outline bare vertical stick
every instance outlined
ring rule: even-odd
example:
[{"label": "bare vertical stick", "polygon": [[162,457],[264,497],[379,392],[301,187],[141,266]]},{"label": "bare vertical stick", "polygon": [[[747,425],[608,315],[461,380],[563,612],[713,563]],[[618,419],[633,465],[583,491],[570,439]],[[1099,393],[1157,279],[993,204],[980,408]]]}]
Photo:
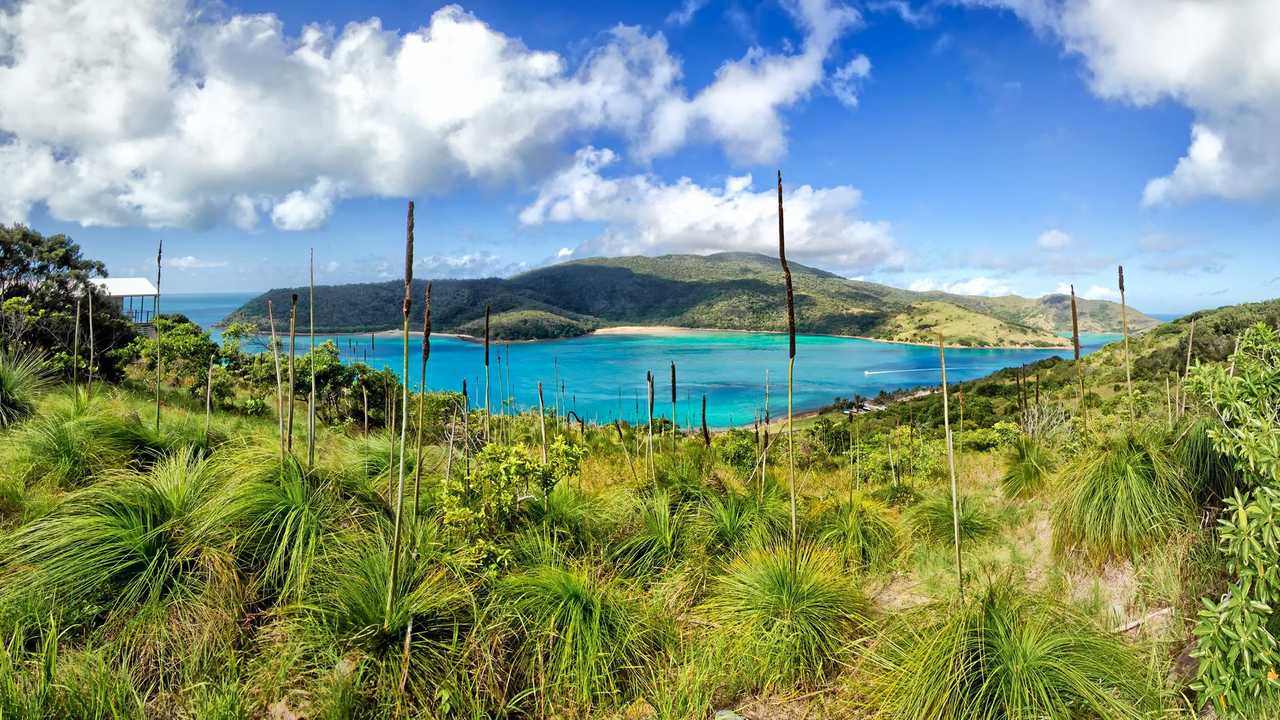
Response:
[{"label": "bare vertical stick", "polygon": [[211,416],[212,387],[214,364],[215,354],[211,354],[208,369],[206,381],[206,412],[204,434],[204,440],[206,449],[209,443]]},{"label": "bare vertical stick", "polygon": [[771,421],[770,413],[769,398],[770,385],[769,378],[769,371],[766,367],[765,372],[764,397],[764,424],[761,475],[759,493],[759,498],[762,499],[767,480],[768,456],[768,452],[770,441],[769,425]]},{"label": "bare vertical stick", "polygon": [[308,468],[314,467],[316,420],[316,363],[317,357],[316,352],[314,318],[315,299],[314,290],[314,248],[310,252],[309,275],[309,317],[310,391],[308,397],[307,446],[307,464]]},{"label": "bare vertical stick", "polygon": [[162,373],[161,364],[161,335],[159,322],[160,306],[161,266],[163,250],[163,240],[161,239],[158,245],[156,264],[157,272],[156,293],[153,307],[154,311],[153,323],[156,331],[156,366],[155,389],[156,410],[155,415],[155,430],[159,432],[161,417],[161,379]]},{"label": "bare vertical stick", "polygon": [[709,447],[711,443],[711,440],[707,423],[707,413],[706,415],[707,398],[705,394],[702,396],[701,409],[701,428],[705,446]]},{"label": "bare vertical stick", "polygon": [[675,362],[671,362],[670,372],[671,382],[671,405],[672,411],[671,415],[672,427],[672,450],[676,450],[678,430],[677,405],[677,379]]},{"label": "bare vertical stick", "polygon": [[409,328],[412,294],[412,276],[414,229],[414,202],[409,200],[406,228],[404,283],[404,295],[402,303],[402,384],[400,439],[400,451],[394,513],[393,535],[391,548],[390,565],[384,610],[384,630],[389,626],[396,586],[398,571],[404,494],[406,438],[407,434],[409,395],[409,354],[408,350]]},{"label": "bare vertical stick", "polygon": [[789,347],[788,376],[788,408],[787,415],[790,509],[792,556],[793,568],[796,561],[798,550],[798,534],[794,460],[793,403],[794,369],[796,350],[794,297],[791,273],[785,255],[785,241],[783,213],[783,193],[781,172],[778,171],[777,180],[778,210],[779,258],[784,275],[785,284]]},{"label": "bare vertical stick", "polygon": [[[421,371],[416,438],[416,452],[413,509],[413,521],[416,528],[420,504],[420,491],[422,471],[422,441],[427,389],[427,373],[430,348],[431,322],[431,304],[432,284],[428,282],[424,295],[424,315],[421,362]],[[452,442],[449,449],[451,454],[452,448]]]},{"label": "bare vertical stick", "polygon": [[[271,335],[271,342],[275,373],[275,378],[277,401],[277,410],[279,433],[279,443],[282,464],[284,459],[285,449],[285,432],[284,399],[282,385],[281,369],[279,347],[274,320],[273,307],[271,300],[267,301],[269,323]],[[366,411],[366,433],[367,431],[367,409]]]},{"label": "bare vertical stick", "polygon": [[367,437],[369,430],[368,399],[367,386],[366,382],[362,377],[361,382],[361,386],[363,401],[363,432]]},{"label": "bare vertical stick", "polygon": [[656,472],[654,464],[653,449],[654,402],[655,397],[654,388],[654,378],[651,371],[646,371],[647,393],[648,427],[647,450],[649,469],[652,481],[656,484]]},{"label": "bare vertical stick", "polygon": [[949,467],[953,520],[954,546],[954,558],[958,587],[962,599],[964,594],[964,581],[961,560],[958,487],[953,444],[949,420],[948,389],[945,360],[945,352],[943,338],[939,333],[938,341],[944,416],[944,428]]},{"label": "bare vertical stick", "polygon": [[1129,338],[1129,329],[1127,317],[1126,291],[1124,278],[1123,265],[1118,267],[1118,283],[1121,299],[1122,321],[1122,327],[1124,335],[1124,357],[1126,377],[1126,386],[1128,397],[1129,412],[1131,424],[1135,421],[1136,413],[1135,413],[1130,361]]},{"label": "bare vertical stick", "polygon": [[1169,379],[1169,375],[1165,373],[1166,389],[1167,421],[1167,429],[1172,430],[1173,422],[1173,410],[1172,387]]},{"label": "bare vertical stick", "polygon": [[[1196,323],[1196,319],[1193,318],[1190,324],[1186,357],[1182,379],[1184,384],[1189,375],[1189,371],[1192,358],[1192,352]],[[1186,404],[1186,394],[1184,389],[1180,395],[1180,400],[1178,410],[1179,417],[1185,414]]]},{"label": "bare vertical stick", "polygon": [[484,335],[484,359],[485,381],[485,440],[488,441],[490,437],[490,325],[490,318],[491,308],[487,304],[485,310]]},{"label": "bare vertical stick", "polygon": [[[75,310],[72,371],[73,371],[73,388],[78,390],[78,369],[80,357],[79,352],[80,327],[81,311],[81,298],[77,295],[75,306]],[[158,358],[159,348],[157,344],[157,356]]]},{"label": "bare vertical stick", "polygon": [[1081,348],[1078,319],[1076,296],[1074,292],[1074,285],[1070,285],[1074,360],[1077,371],[1079,411],[1081,415],[1083,426],[1086,431],[1088,426],[1087,415],[1087,408],[1085,396],[1084,368],[1081,358]]},{"label": "bare vertical stick", "polygon": [[95,360],[95,356],[93,356],[93,286],[88,287],[88,392],[88,396],[93,397],[93,360]]},{"label": "bare vertical stick", "polygon": [[289,320],[289,340],[287,402],[286,451],[291,452],[292,448],[294,417],[295,371],[296,336],[296,322],[298,295],[294,292],[291,296],[291,304]]},{"label": "bare vertical stick", "polygon": [[542,463],[545,467],[547,461],[546,427],[545,418],[545,411],[543,391],[543,385],[540,380],[537,385],[539,409],[539,415],[541,439],[541,447]]}]

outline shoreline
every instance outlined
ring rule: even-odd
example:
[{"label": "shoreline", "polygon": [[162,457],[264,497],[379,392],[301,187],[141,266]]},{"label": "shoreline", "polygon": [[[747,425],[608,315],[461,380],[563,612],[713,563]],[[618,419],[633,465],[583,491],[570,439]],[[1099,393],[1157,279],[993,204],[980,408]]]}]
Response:
[{"label": "shoreline", "polygon": [[[568,340],[576,337],[646,335],[658,337],[672,337],[705,333],[768,334],[781,335],[784,331],[764,330],[749,330],[729,328],[703,328],[667,325],[618,325],[599,328],[583,335],[567,337],[512,340],[492,340],[496,343],[529,343]],[[947,343],[942,346],[946,349],[968,350],[1073,350],[1070,344],[1047,346],[1023,345],[963,345]],[[831,337],[919,347],[936,348],[936,343],[888,339],[867,336],[826,333],[798,333],[798,336]],[[380,337],[399,337],[403,329],[391,328],[382,330],[366,332],[318,332],[324,335],[346,337],[374,335]],[[461,333],[433,332],[431,337],[447,337],[469,342],[483,343],[483,338]],[[421,336],[423,331],[411,329],[410,336]]]}]

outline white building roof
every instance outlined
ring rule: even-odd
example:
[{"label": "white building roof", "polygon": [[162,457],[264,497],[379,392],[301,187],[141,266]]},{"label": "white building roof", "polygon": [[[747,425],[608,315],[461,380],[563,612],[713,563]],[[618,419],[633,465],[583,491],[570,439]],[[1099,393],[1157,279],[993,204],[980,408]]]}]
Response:
[{"label": "white building roof", "polygon": [[112,278],[93,278],[89,281],[102,288],[110,297],[137,296],[153,296],[158,294],[158,290],[147,278],[137,277],[114,277]]}]

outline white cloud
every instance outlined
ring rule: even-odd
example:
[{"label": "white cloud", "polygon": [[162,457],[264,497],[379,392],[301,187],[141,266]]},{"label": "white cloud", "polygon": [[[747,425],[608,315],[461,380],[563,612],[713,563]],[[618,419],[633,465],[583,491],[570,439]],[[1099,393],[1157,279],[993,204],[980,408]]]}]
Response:
[{"label": "white cloud", "polygon": [[1067,233],[1058,229],[1050,229],[1040,234],[1037,240],[1038,247],[1045,250],[1054,251],[1062,251],[1072,244],[1072,237]]},{"label": "white cloud", "polygon": [[[1093,285],[1085,289],[1077,289],[1077,297],[1093,300],[1106,300],[1116,302],[1120,301],[1120,295],[1117,289],[1113,289],[1098,285]],[[1070,285],[1066,283],[1061,283],[1056,286],[1052,292],[1047,294],[1056,294],[1069,295],[1071,291]]]},{"label": "white cloud", "polygon": [[557,251],[556,256],[557,259],[563,259],[571,256],[575,253],[571,248],[566,247],[562,247]]},{"label": "white cloud", "polygon": [[685,0],[680,8],[670,13],[666,19],[666,23],[681,26],[689,24],[700,9],[706,5],[707,0]]},{"label": "white cloud", "polygon": [[919,8],[914,8],[908,0],[879,0],[868,4],[868,8],[874,12],[891,12],[897,15],[902,21],[915,26],[923,26],[932,22],[933,16],[928,7],[923,6]]},{"label": "white cloud", "polygon": [[315,227],[343,197],[399,197],[446,190],[454,181],[524,181],[543,170],[566,138],[597,130],[625,138],[644,158],[672,153],[694,138],[720,144],[736,163],[776,158],[786,146],[781,113],[825,80],[824,64],[838,37],[857,22],[856,11],[821,0],[787,0],[787,7],[804,39],[799,53],[752,48],[743,58],[722,64],[712,83],[692,93],[681,84],[682,69],[662,34],[619,25],[603,35],[574,68],[559,54],[527,47],[452,4],[437,11],[417,31],[388,32],[376,18],[336,28],[309,24],[292,37],[274,14],[216,16],[179,0],[35,0],[0,5],[0,178],[0,221],[25,219],[33,204],[45,203],[54,218],[89,225],[203,226],[224,221],[251,230],[264,212],[285,229]]},{"label": "white cloud", "polygon": [[307,191],[295,191],[290,193],[272,209],[271,217],[274,225],[283,230],[309,230],[322,226],[331,212],[334,200],[340,190],[328,177],[319,177]]},{"label": "white cloud", "polygon": [[851,109],[856,108],[859,102],[857,92],[860,81],[870,76],[871,68],[871,62],[864,54],[858,54],[833,74],[831,82],[831,88],[833,93],[840,102]]},{"label": "white cloud", "polygon": [[424,278],[463,278],[504,277],[529,269],[528,263],[522,262],[512,262],[488,251],[456,255],[433,255],[417,258],[414,263],[416,274]]},{"label": "white cloud", "polygon": [[1014,294],[1010,286],[999,280],[983,276],[980,276],[948,283],[940,283],[930,278],[923,278],[912,281],[907,289],[920,292],[940,291],[953,294],[997,297]]},{"label": "white cloud", "polygon": [[[668,184],[648,174],[607,178],[600,171],[617,160],[613,151],[588,147],[579,151],[573,164],[543,185],[539,197],[519,214],[523,224],[534,225],[550,222],[598,222],[607,225],[602,235],[574,251],[578,256],[601,255],[683,253],[704,254],[722,251],[777,253],[777,196],[771,183],[759,192],[752,190],[752,176],[729,177],[722,188],[704,187],[686,177]],[[791,186],[784,197],[788,256],[796,260],[815,262],[829,269],[846,271],[901,267],[906,257],[893,239],[889,223],[862,220],[855,215],[862,193],[850,186],[819,187]]]},{"label": "white cloud", "polygon": [[1253,198],[1280,191],[1280,62],[1280,4],[1274,0],[1234,0],[1218,2],[1192,0],[964,0],[972,4],[1009,8],[1039,30],[1056,34],[1068,51],[1084,57],[1093,91],[1100,96],[1146,106],[1167,98],[1190,108],[1195,115],[1189,148],[1168,175],[1149,180],[1141,197],[1145,205],[1162,205],[1210,194],[1230,199]]},{"label": "white cloud", "polygon": [[168,258],[164,259],[163,263],[165,267],[183,270],[210,269],[227,267],[230,264],[226,261],[202,259],[189,255],[185,256]]},{"label": "white cloud", "polygon": [[713,83],[689,99],[677,93],[663,97],[655,109],[647,142],[641,148],[642,154],[652,157],[668,154],[685,144],[691,134],[704,133],[721,141],[733,156],[751,162],[768,162],[781,156],[786,146],[783,123],[778,111],[805,98],[824,79],[824,64],[837,39],[860,22],[860,15],[851,8],[824,0],[789,0],[782,3],[806,34],[799,54],[772,54],[757,46],[751,48],[742,59],[721,64]]}]

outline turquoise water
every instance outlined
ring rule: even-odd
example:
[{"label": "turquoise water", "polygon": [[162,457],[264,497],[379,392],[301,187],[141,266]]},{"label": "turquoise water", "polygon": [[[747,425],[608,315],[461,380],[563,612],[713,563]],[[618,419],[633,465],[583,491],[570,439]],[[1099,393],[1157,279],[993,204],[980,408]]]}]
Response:
[{"label": "turquoise water", "polygon": [[[646,370],[655,374],[655,415],[670,418],[670,362],[677,364],[677,420],[683,427],[698,423],[702,395],[708,396],[708,423],[718,428],[751,423],[763,402],[765,372],[769,374],[771,412],[775,417],[786,412],[787,337],[778,334],[705,331],[678,335],[604,335],[506,345],[495,343],[491,353],[491,402],[496,411],[502,396],[510,394],[520,408],[537,407],[537,382],[543,382],[546,405],[555,407],[557,379],[563,383],[562,409],[575,411],[587,421],[642,420],[646,415]],[[881,392],[939,383],[937,349],[829,336],[800,336],[797,342],[795,405],[797,413],[827,405],[837,396],[874,396]],[[484,373],[482,345],[450,337],[432,336],[428,384],[433,389],[459,390],[465,378],[474,404],[483,404]],[[1007,350],[949,349],[947,355],[950,381],[976,379],[997,370],[1057,355],[1068,356],[1067,350]],[[402,344],[397,336],[317,336],[317,341],[334,340],[346,361],[363,361],[376,368],[402,366]],[[161,310],[186,313],[191,319],[207,325],[220,319],[207,320],[236,296],[166,296]],[[410,382],[416,387],[420,379],[421,337],[410,338]],[[1115,337],[1095,335],[1082,338],[1087,352]],[[307,337],[299,337],[299,353],[308,348]]]}]

